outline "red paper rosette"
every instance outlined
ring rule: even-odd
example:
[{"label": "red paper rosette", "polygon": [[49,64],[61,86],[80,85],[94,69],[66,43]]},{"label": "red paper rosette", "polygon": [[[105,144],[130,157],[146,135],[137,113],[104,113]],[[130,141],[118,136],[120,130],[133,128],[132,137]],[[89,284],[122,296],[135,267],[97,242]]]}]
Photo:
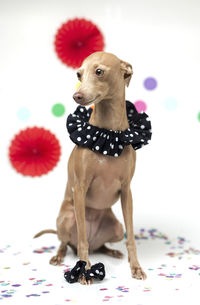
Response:
[{"label": "red paper rosette", "polygon": [[102,51],[104,48],[104,41],[103,36],[99,29],[91,22],[87,20],[83,19],[75,18],[76,19],[70,20],[65,23],[59,28],[55,37],[55,49],[58,56],[62,62],[71,67],[76,68],[80,67],[84,59],[91,54],[97,51]]},{"label": "red paper rosette", "polygon": [[50,131],[43,128],[36,127],[32,127],[21,131],[17,134],[11,142],[9,149],[9,158],[13,167],[17,170],[16,171],[26,176],[33,176],[31,177],[40,176],[46,174],[53,169],[56,165],[60,157],[61,151],[60,145],[58,139]]}]

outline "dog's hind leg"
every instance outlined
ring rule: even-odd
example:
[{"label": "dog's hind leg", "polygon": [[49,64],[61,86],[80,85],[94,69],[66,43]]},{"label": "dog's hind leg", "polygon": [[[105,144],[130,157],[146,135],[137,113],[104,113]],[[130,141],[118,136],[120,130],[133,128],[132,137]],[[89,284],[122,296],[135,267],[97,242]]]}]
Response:
[{"label": "dog's hind leg", "polygon": [[111,208],[105,210],[104,216],[102,218],[99,228],[98,233],[95,237],[90,244],[90,247],[96,252],[104,253],[104,254],[117,258],[122,258],[123,254],[118,250],[108,248],[108,247],[104,244],[108,242],[112,243],[117,242],[122,240],[124,236],[123,227],[122,225],[115,216]]},{"label": "dog's hind leg", "polygon": [[71,231],[72,228],[75,223],[75,217],[73,204],[73,200],[66,189],[66,193],[65,198],[63,202],[56,222],[57,226],[57,233],[58,237],[61,242],[60,246],[57,252],[57,254],[50,259],[50,264],[54,265],[58,265],[63,261],[67,251],[67,246],[70,241]]}]

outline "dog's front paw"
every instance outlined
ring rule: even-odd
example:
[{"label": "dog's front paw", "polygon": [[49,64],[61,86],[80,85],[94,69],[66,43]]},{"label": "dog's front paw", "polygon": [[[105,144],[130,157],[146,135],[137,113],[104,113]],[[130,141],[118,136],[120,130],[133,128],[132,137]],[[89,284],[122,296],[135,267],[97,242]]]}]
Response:
[{"label": "dog's front paw", "polygon": [[145,273],[140,266],[134,266],[136,267],[131,267],[131,269],[132,277],[139,280],[145,280],[147,277]]},{"label": "dog's front paw", "polygon": [[60,265],[64,260],[65,259],[61,256],[59,255],[55,255],[57,256],[53,256],[50,260],[49,263],[55,266],[58,265]]},{"label": "dog's front paw", "polygon": [[85,285],[89,285],[93,284],[93,279],[89,278],[91,279],[85,279],[87,278],[83,275],[81,276],[80,277],[78,281],[80,284]]}]

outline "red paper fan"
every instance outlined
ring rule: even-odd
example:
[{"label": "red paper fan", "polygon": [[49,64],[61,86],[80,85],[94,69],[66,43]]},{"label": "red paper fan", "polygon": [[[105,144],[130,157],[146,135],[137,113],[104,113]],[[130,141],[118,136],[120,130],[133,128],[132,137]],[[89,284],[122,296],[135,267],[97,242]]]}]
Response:
[{"label": "red paper fan", "polygon": [[40,176],[47,173],[53,169],[56,165],[60,157],[61,151],[60,145],[58,139],[50,131],[43,128],[36,127],[32,127],[21,131],[17,134],[11,142],[9,149],[9,157],[12,165],[16,170],[18,172],[26,176],[30,176],[34,177],[36,176]]},{"label": "red paper fan", "polygon": [[55,37],[55,49],[58,56],[62,62],[71,67],[76,68],[80,67],[84,59],[91,54],[97,51],[102,51],[104,48],[104,41],[103,36],[99,29],[91,22],[87,20],[75,18],[76,19],[70,20],[65,23],[59,28]]}]

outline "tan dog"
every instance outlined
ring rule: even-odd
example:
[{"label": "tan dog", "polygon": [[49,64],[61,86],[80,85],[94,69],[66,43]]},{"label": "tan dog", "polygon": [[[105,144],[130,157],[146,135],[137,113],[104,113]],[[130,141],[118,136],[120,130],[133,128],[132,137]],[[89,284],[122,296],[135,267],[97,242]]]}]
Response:
[{"label": "tan dog", "polygon": [[[137,257],[134,237],[132,212],[133,213],[130,184],[135,170],[136,154],[131,145],[125,146],[120,156],[116,158],[112,156],[104,155],[76,145],[71,154],[68,164],[68,180],[64,199],[57,220],[57,234],[61,244],[58,250],[57,255],[51,258],[50,263],[54,265],[60,264],[63,260],[67,250],[67,245],[70,245],[73,249],[77,250],[79,258],[87,262],[87,269],[90,265],[88,252],[98,250],[107,254],[118,258],[123,256],[120,251],[110,249],[105,246],[105,242],[116,242],[123,239],[123,228],[120,222],[116,218],[111,209],[112,205],[121,199],[121,203],[127,235],[127,247],[132,277],[138,279],[145,279],[146,276],[139,263]],[[97,127],[115,130],[124,130],[129,128],[127,117],[125,99],[125,85],[128,86],[132,75],[132,66],[126,62],[122,61],[112,54],[103,52],[96,52],[85,59],[77,74],[81,84],[78,90],[73,97],[77,103],[83,106],[95,104],[89,123]],[[47,230],[39,233],[35,237],[47,232],[56,233],[54,230]],[[84,277],[79,281],[83,284],[88,284]]]}]

